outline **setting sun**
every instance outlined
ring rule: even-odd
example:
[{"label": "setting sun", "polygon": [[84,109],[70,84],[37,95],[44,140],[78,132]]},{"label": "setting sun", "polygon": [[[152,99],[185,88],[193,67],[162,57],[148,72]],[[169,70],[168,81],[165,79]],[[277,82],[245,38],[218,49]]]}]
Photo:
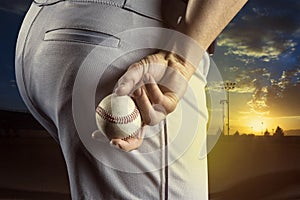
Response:
[{"label": "setting sun", "polygon": [[265,121],[262,120],[264,119],[258,118],[252,118],[251,120],[250,118],[248,125],[251,129],[253,132],[254,134],[255,132],[258,133],[256,132],[262,133],[267,129],[267,125]]}]

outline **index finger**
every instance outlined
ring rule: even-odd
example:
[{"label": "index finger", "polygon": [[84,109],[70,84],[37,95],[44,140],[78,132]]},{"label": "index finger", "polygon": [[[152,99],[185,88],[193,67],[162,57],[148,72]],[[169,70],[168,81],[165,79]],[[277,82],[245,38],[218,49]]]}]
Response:
[{"label": "index finger", "polygon": [[141,80],[143,76],[144,72],[143,66],[138,63],[134,63],[136,64],[131,65],[125,73],[118,81],[117,88],[116,86],[115,93],[120,96],[127,95],[128,95],[133,91],[134,91],[138,84]]}]

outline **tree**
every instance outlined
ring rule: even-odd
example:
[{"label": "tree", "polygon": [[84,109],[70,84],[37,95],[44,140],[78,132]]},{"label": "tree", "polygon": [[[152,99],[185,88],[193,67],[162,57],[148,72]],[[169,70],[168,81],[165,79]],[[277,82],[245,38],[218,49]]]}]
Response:
[{"label": "tree", "polygon": [[264,131],[264,136],[270,136],[270,133],[267,128],[265,132]]},{"label": "tree", "polygon": [[240,134],[238,130],[234,133],[234,136],[239,136]]},{"label": "tree", "polygon": [[278,126],[277,127],[275,131],[274,136],[284,136],[284,134],[283,129]]}]

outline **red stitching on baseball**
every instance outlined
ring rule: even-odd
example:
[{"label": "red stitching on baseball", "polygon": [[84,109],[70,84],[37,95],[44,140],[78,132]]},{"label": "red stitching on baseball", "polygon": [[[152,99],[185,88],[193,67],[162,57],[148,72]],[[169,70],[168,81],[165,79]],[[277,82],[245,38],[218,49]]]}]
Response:
[{"label": "red stitching on baseball", "polygon": [[138,134],[141,130],[141,128],[138,128],[138,129],[128,136],[124,138],[122,138],[122,140],[126,140],[125,141],[131,138],[134,138],[138,136]]},{"label": "red stitching on baseball", "polygon": [[109,113],[101,107],[99,105],[96,109],[96,111],[99,115],[99,116],[105,120],[106,120],[112,123],[121,124],[125,124],[133,122],[137,117],[138,117],[139,113],[138,109],[135,107],[132,113],[126,116],[114,116],[110,113]]}]

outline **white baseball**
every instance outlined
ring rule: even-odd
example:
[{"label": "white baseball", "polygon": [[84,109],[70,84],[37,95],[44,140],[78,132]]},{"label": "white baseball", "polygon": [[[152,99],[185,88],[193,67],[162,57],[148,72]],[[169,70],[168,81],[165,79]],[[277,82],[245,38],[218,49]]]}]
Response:
[{"label": "white baseball", "polygon": [[96,119],[97,125],[100,131],[105,134],[106,137],[110,140],[114,138],[126,139],[130,137],[134,137],[135,135],[139,133],[142,123],[140,114],[133,100],[128,96],[118,96],[115,94],[111,94],[104,98],[99,104],[96,109]]}]

